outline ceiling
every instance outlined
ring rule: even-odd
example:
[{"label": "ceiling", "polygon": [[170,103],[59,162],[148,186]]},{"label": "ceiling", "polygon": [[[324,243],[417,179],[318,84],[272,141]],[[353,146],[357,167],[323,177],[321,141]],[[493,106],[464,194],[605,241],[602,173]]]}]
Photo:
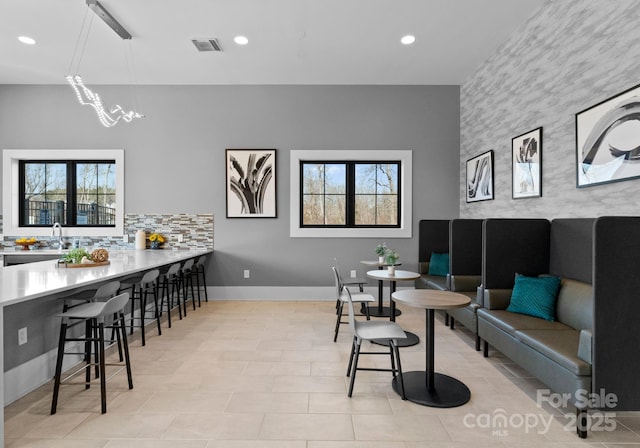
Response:
[{"label": "ceiling", "polygon": [[[545,0],[100,0],[106,9],[134,36],[127,44],[90,10],[86,19],[93,19],[79,71],[87,84],[302,84],[460,84],[542,5]],[[84,0],[1,0],[0,8],[0,84],[64,84],[87,9]],[[216,37],[225,51],[198,53],[190,39]],[[30,47],[16,40],[21,34],[33,37],[38,43]],[[416,35],[416,42],[408,47],[400,44],[400,38],[407,34]],[[130,74],[125,59],[128,50],[133,54],[135,76]],[[232,41],[235,35],[244,35],[250,40],[247,46],[238,46]]]}]

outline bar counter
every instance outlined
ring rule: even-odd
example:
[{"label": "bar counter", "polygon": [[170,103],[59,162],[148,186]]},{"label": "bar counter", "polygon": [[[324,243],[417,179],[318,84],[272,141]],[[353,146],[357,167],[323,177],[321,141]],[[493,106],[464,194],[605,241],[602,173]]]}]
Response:
[{"label": "bar counter", "polygon": [[[58,263],[57,259],[16,265],[0,268],[0,322],[4,323],[0,336],[0,370],[2,377],[0,384],[0,403],[5,403],[5,387],[13,383],[8,380],[5,370],[6,361],[5,343],[9,343],[9,352],[19,352],[28,350],[28,346],[16,347],[9,340],[13,339],[16,324],[13,310],[21,309],[30,310],[36,313],[44,313],[45,324],[40,328],[34,327],[29,328],[29,340],[39,337],[45,341],[51,339],[51,332],[60,325],[53,317],[58,310],[54,295],[59,297],[67,291],[90,288],[95,284],[120,278],[143,271],[171,264],[203,255],[211,254],[213,249],[175,250],[166,249],[162,250],[133,250],[109,251],[110,264],[103,266],[68,268]],[[44,375],[44,378],[29,379],[42,385],[51,375],[40,368],[33,370],[33,361],[26,359],[24,365],[29,367],[24,376],[33,376]],[[4,446],[4,405],[0,409],[0,447]],[[27,387],[29,380],[17,381],[28,390],[20,391],[27,392],[34,387]],[[46,350],[38,359],[47,358]],[[11,378],[17,376],[13,372],[21,369],[13,369]],[[40,346],[42,341],[36,341],[36,346]]]},{"label": "bar counter", "polygon": [[80,288],[104,281],[110,280],[203,255],[211,253],[212,250],[204,249],[200,250],[133,250],[109,251],[110,264],[105,266],[66,268],[56,260],[50,260],[5,267],[0,270],[0,306],[3,307],[72,289]]}]

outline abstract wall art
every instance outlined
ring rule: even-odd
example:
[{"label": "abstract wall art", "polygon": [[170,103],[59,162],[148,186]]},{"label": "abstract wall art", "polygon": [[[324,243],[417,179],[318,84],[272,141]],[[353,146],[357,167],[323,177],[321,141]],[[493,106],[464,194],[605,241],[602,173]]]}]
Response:
[{"label": "abstract wall art", "polygon": [[493,150],[490,150],[466,161],[466,202],[476,202],[494,199],[493,158]]},{"label": "abstract wall art", "polygon": [[514,199],[542,197],[542,126],[523,134],[512,139],[512,198]]},{"label": "abstract wall art", "polygon": [[576,161],[577,183],[578,188],[632,179],[640,177],[640,85],[630,89],[582,111],[575,115],[576,133]]},{"label": "abstract wall art", "polygon": [[226,149],[226,206],[227,218],[277,218],[276,189],[276,149]]}]

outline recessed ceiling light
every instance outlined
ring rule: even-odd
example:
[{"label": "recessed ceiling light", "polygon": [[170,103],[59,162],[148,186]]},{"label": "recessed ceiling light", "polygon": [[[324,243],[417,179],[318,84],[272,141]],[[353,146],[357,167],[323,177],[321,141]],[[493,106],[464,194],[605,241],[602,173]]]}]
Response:
[{"label": "recessed ceiling light", "polygon": [[26,36],[19,36],[18,39],[21,42],[28,45],[32,45],[36,44],[35,38],[34,40],[33,38]]},{"label": "recessed ceiling light", "polygon": [[234,38],[234,42],[239,45],[244,45],[248,44],[248,38],[244,36],[237,36]]},{"label": "recessed ceiling light", "polygon": [[414,43],[416,39],[415,36],[411,35],[406,35],[401,38],[401,43],[405,45],[409,45]]}]

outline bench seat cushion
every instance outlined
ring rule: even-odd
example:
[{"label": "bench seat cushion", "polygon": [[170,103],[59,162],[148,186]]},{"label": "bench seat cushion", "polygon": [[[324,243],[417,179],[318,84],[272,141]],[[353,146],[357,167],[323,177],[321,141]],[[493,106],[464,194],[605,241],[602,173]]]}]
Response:
[{"label": "bench seat cushion", "polygon": [[[477,312],[479,317],[481,317],[494,326],[507,333],[513,335],[519,330],[573,330],[572,328],[557,321],[547,321],[542,319],[520,314],[514,313],[504,310],[497,310],[479,309]],[[576,354],[577,352],[577,344],[576,346]]]},{"label": "bench seat cushion", "polygon": [[580,336],[580,332],[567,327],[567,330],[520,330],[515,332],[516,338],[525,344],[549,358],[565,368],[577,376],[587,376],[591,375],[591,365],[577,357]]},{"label": "bench seat cushion", "polygon": [[426,274],[422,274],[420,278],[416,280],[416,288],[421,289],[425,289],[448,290],[447,277],[433,276]]},{"label": "bench seat cushion", "polygon": [[444,291],[448,289],[447,286],[447,279],[448,278],[439,276],[427,275],[426,281],[426,285],[430,288],[433,289],[442,290]]}]

